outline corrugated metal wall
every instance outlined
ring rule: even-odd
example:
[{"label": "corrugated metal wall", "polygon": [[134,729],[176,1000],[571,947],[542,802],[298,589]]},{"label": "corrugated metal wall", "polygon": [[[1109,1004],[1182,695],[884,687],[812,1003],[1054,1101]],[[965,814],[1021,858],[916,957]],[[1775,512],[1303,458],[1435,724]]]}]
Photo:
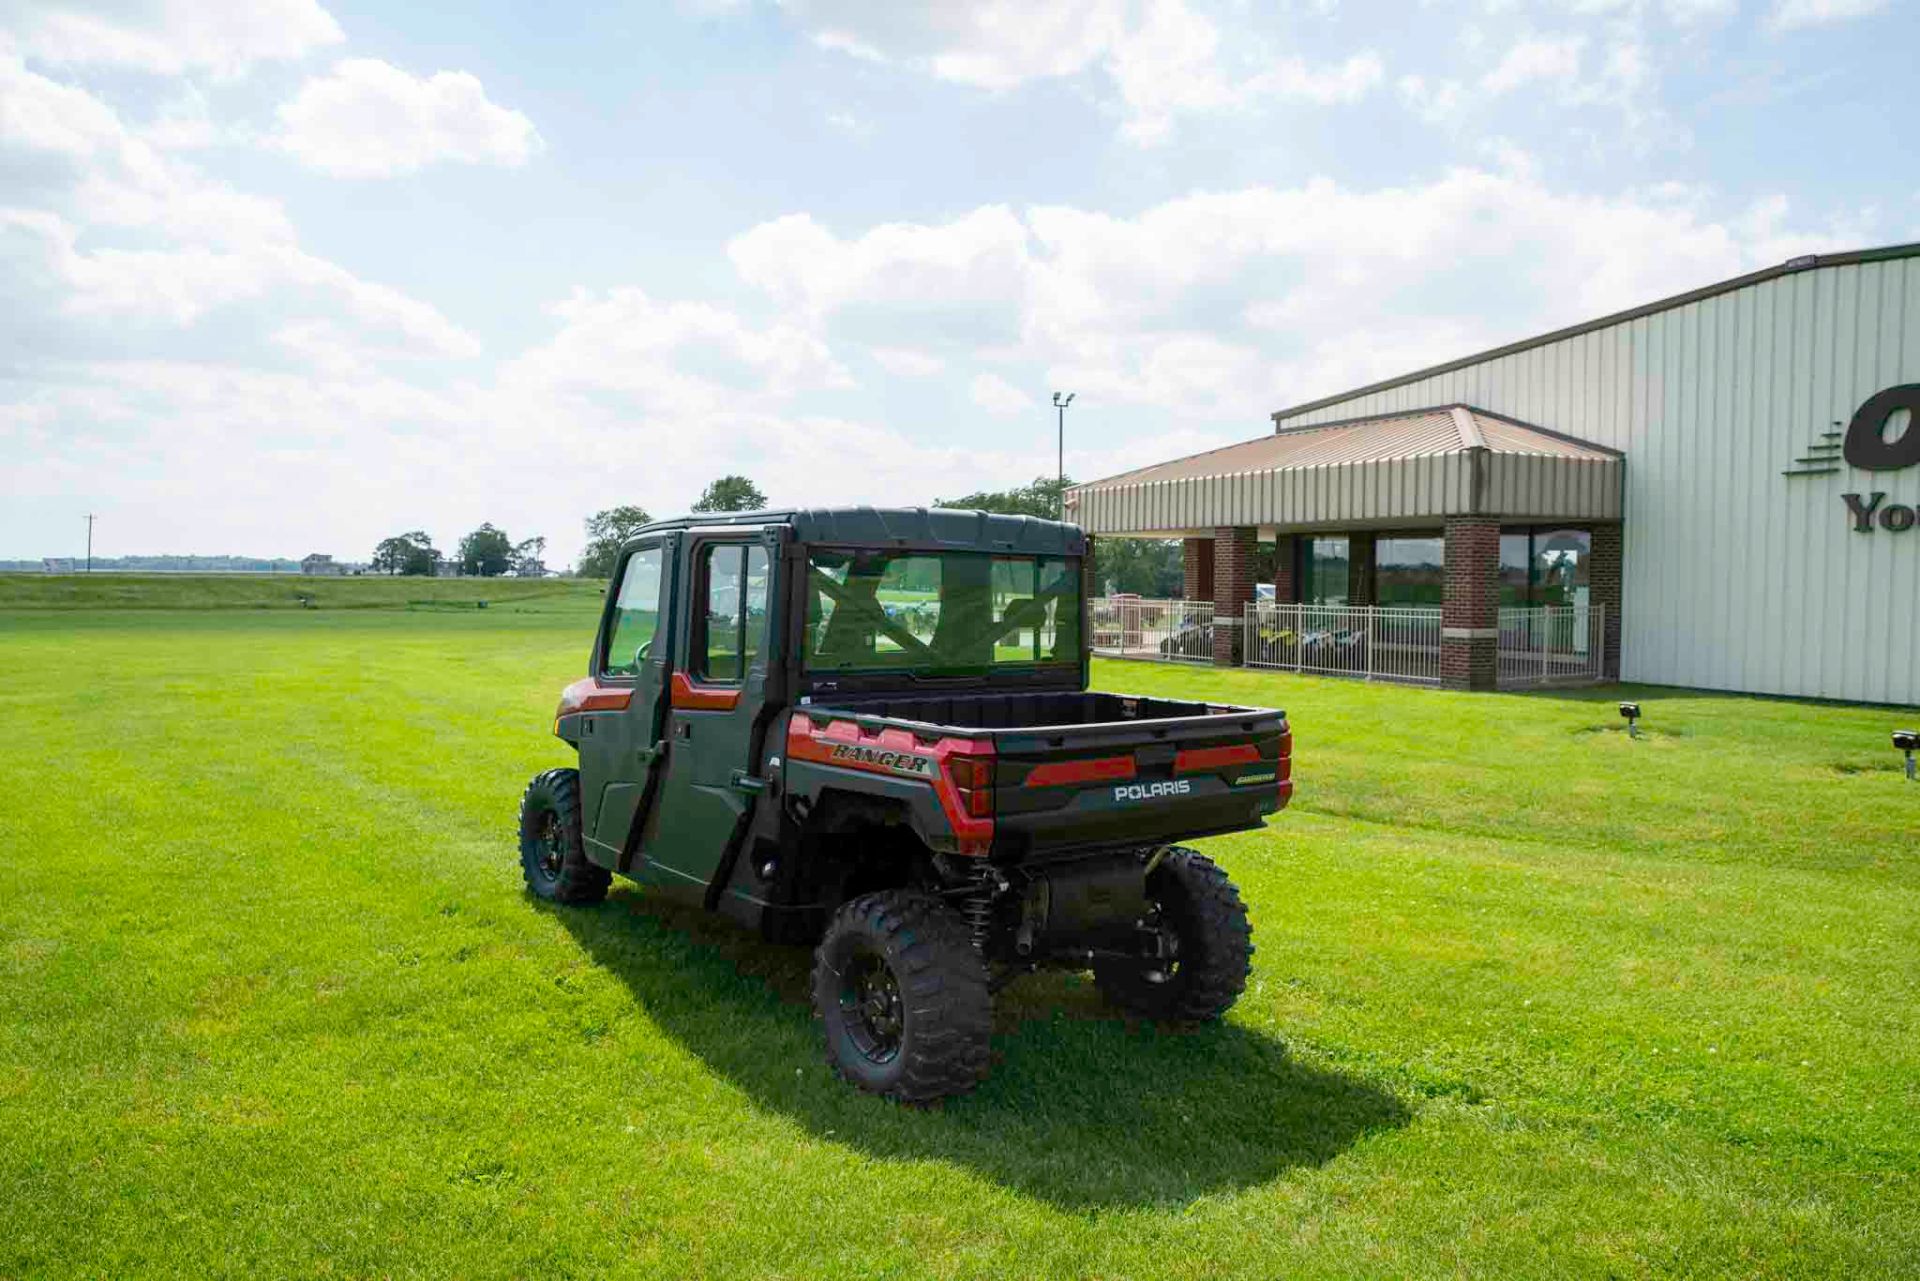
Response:
[{"label": "corrugated metal wall", "polygon": [[1287,427],[1460,401],[1626,451],[1623,674],[1627,679],[1734,690],[1914,704],[1920,695],[1920,531],[1854,533],[1839,495],[1887,491],[1888,501],[1920,506],[1920,469],[1789,478],[1779,474],[1837,419],[1844,425],[1868,395],[1895,384],[1920,382],[1920,258],[1811,269],[1289,418]]}]

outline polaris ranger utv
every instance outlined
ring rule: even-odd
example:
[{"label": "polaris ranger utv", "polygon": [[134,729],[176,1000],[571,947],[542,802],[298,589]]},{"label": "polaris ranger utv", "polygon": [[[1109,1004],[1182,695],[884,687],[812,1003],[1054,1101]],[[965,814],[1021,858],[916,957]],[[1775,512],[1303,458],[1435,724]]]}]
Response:
[{"label": "polaris ranger utv", "polygon": [[811,991],[833,1066],[855,1085],[905,1102],[925,1102],[971,1089],[988,1071],[991,992],[1039,966],[1085,970],[1120,1009],[1151,1019],[1190,1023],[1220,1017],[1244,990],[1252,950],[1249,920],[1235,887],[1211,861],[1175,840],[1256,828],[1290,798],[1290,731],[1281,711],[1090,691],[1080,529],[1051,521],[949,510],[852,508],[695,517],[649,525],[622,549],[586,675],[563,692],[553,732],[577,749],[579,766],[537,776],[522,798],[519,835],[524,877],[534,895],[566,904],[601,900],[615,871],[728,916],[773,941],[817,944]]}]

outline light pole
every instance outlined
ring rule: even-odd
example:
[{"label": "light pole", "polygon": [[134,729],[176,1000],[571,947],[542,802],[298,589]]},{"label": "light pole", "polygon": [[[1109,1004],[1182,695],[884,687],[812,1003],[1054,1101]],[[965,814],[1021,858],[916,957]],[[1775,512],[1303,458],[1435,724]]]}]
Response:
[{"label": "light pole", "polygon": [[1052,403],[1056,407],[1058,419],[1056,489],[1057,493],[1058,518],[1064,521],[1064,413],[1074,398],[1075,393],[1062,393],[1055,391],[1052,397]]},{"label": "light pole", "polygon": [[91,573],[93,530],[94,523],[97,518],[94,514],[89,514],[85,517],[87,524],[86,559],[86,572]]}]

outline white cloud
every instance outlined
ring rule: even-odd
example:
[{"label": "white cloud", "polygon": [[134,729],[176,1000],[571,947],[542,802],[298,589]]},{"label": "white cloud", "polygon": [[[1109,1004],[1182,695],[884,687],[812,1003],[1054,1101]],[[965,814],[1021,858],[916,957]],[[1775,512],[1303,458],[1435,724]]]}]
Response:
[{"label": "white cloud", "polygon": [[226,4],[204,0],[148,0],[110,17],[68,3],[38,6],[10,26],[21,52],[54,66],[113,66],[163,74],[205,71],[224,77],[241,75],[258,62],[296,59],[317,48],[339,43],[345,36],[335,19],[315,0],[232,0]]},{"label": "white cloud", "polygon": [[[1777,204],[1739,221],[1712,221],[1690,191],[1647,191],[1602,198],[1557,192],[1509,145],[1497,171],[1463,169],[1407,187],[1352,189],[1321,179],[1293,188],[1253,188],[1180,197],[1124,217],[1068,206],[1041,206],[1019,213],[991,205],[938,225],[891,224],[841,238],[803,215],[778,219],[735,237],[732,255],[741,274],[803,323],[828,333],[845,315],[866,315],[889,344],[954,363],[1015,357],[1042,365],[1049,384],[1075,387],[1087,400],[1149,408],[1180,417],[1255,423],[1274,407],[1709,282],[1830,242],[1793,229]],[[1011,338],[988,345],[923,312],[922,293],[965,288]],[[1012,412],[1020,407],[984,375],[972,385],[976,403]]]},{"label": "white cloud", "polygon": [[112,108],[80,87],[59,83],[28,69],[17,59],[0,58],[0,147],[60,156],[72,167],[67,179],[0,211],[0,223],[45,268],[58,292],[52,308],[67,316],[178,327],[194,325],[221,308],[274,298],[281,304],[335,311],[379,332],[379,342],[434,356],[464,358],[478,354],[478,341],[429,305],[301,250],[292,224],[279,204],[212,179],[128,128]]},{"label": "white cloud", "polygon": [[1768,17],[1769,25],[1777,30],[1790,30],[1845,21],[1879,13],[1887,9],[1887,0],[1778,0]]},{"label": "white cloud", "polygon": [[969,397],[974,404],[996,417],[1011,417],[1030,411],[1035,403],[1034,398],[999,375],[989,372],[975,374],[969,385]]},{"label": "white cloud", "polygon": [[854,382],[818,336],[790,322],[756,327],[728,310],[707,303],[655,301],[638,288],[622,287],[596,294],[581,290],[547,309],[564,323],[555,337],[509,362],[502,371],[502,385],[516,394],[546,398],[597,397],[611,391],[649,411],[694,415],[752,404],[769,406],[803,391],[851,388]]},{"label": "white cloud", "polygon": [[1554,39],[1536,38],[1523,39],[1510,48],[1499,64],[1482,79],[1481,88],[1494,95],[1504,94],[1537,81],[1563,84],[1574,81],[1579,76],[1581,55],[1585,42],[1580,36]]},{"label": "white cloud", "polygon": [[869,351],[873,358],[889,373],[902,377],[930,377],[943,371],[946,363],[939,358],[917,350],[902,348],[874,347]]},{"label": "white cloud", "polygon": [[294,98],[277,109],[281,128],[277,144],[311,167],[347,177],[378,177],[409,173],[440,160],[520,166],[542,145],[533,124],[524,114],[489,102],[478,78],[466,72],[443,71],[421,78],[377,59],[349,59],[337,63],[328,74],[305,81]]},{"label": "white cloud", "polygon": [[1183,0],[998,0],[962,5],[936,0],[908,0],[879,7],[856,0],[787,0],[784,6],[809,32],[817,45],[874,63],[902,63],[940,79],[995,92],[1008,91],[1035,81],[1070,78],[1102,70],[1116,93],[1123,117],[1122,136],[1143,146],[1165,142],[1181,115],[1252,107],[1266,100],[1326,105],[1356,101],[1380,83],[1385,71],[1378,56],[1368,51],[1321,68],[1295,56],[1234,70],[1223,65],[1219,25]]}]

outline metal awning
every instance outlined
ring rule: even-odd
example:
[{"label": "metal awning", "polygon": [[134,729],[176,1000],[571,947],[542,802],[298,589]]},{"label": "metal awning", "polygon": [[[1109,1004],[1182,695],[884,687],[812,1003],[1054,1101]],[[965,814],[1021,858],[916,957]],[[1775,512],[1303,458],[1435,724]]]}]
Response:
[{"label": "metal awning", "polygon": [[1449,516],[1476,515],[1528,521],[1619,520],[1622,513],[1624,458],[1621,452],[1469,406],[1451,405],[1277,431],[1256,439],[1073,487],[1066,496],[1067,517],[1094,535],[1210,533],[1217,527],[1254,526],[1286,531],[1437,525]]}]

